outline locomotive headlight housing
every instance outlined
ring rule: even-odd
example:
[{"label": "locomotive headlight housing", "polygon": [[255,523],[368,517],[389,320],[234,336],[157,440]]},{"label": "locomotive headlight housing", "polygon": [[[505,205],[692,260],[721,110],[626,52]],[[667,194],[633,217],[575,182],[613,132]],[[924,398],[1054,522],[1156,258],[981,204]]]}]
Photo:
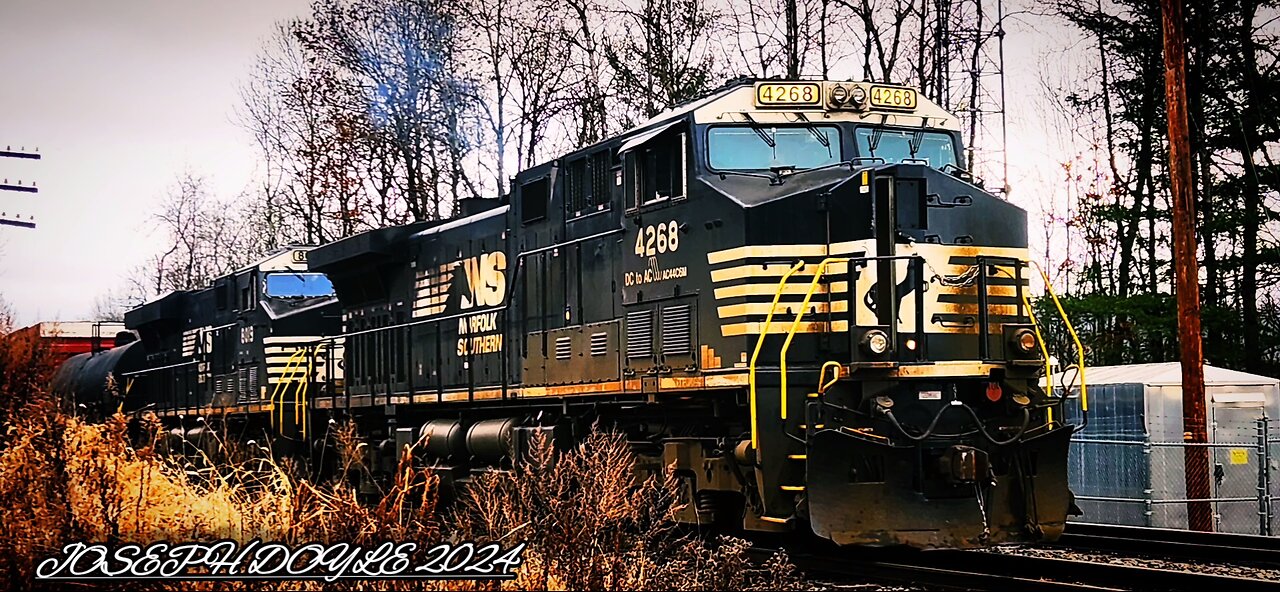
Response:
[{"label": "locomotive headlight housing", "polygon": [[1029,354],[1034,352],[1037,346],[1037,340],[1034,332],[1028,329],[1020,329],[1013,334],[1013,343],[1017,350],[1024,354]]},{"label": "locomotive headlight housing", "polygon": [[855,85],[850,92],[849,97],[851,105],[852,104],[856,107],[860,108],[865,105],[867,98],[867,93],[863,87]]},{"label": "locomotive headlight housing", "polygon": [[868,353],[877,356],[884,355],[889,349],[891,345],[890,339],[884,331],[877,329],[871,329],[864,334],[862,341],[862,347]]},{"label": "locomotive headlight housing", "polygon": [[833,106],[838,107],[843,106],[848,101],[850,94],[847,88],[842,85],[836,85],[831,88],[830,95],[830,101]]}]

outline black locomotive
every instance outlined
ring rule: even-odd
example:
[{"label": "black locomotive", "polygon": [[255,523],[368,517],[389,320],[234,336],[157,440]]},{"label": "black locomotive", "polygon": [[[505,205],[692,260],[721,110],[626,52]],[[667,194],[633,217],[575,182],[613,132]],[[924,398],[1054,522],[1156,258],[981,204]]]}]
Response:
[{"label": "black locomotive", "polygon": [[[674,470],[689,501],[682,520],[731,522],[756,531],[805,527],[838,543],[962,547],[1057,538],[1071,505],[1065,464],[1071,425],[1062,423],[1064,403],[1038,387],[1043,351],[1028,307],[1027,215],[978,186],[960,165],[963,149],[957,119],[908,88],[873,83],[738,81],[619,136],[518,173],[506,197],[462,201],[456,218],[374,230],[305,252],[306,269],[327,276],[337,296],[279,302],[243,300],[265,314],[227,313],[220,279],[210,296],[187,294],[184,312],[166,316],[165,299],[132,312],[126,322],[140,332],[150,374],[186,363],[185,383],[160,378],[124,396],[124,409],[150,405],[170,421],[208,415],[270,427],[280,439],[323,446],[331,420],[353,420],[371,440],[369,465],[389,473],[405,444],[426,441],[421,458],[452,487],[463,486],[475,472],[511,466],[540,432],[565,446],[596,425],[628,434],[642,471]],[[226,296],[264,288],[259,269]],[[198,325],[210,327],[181,349],[175,336]],[[252,380],[254,367],[283,386]]]}]

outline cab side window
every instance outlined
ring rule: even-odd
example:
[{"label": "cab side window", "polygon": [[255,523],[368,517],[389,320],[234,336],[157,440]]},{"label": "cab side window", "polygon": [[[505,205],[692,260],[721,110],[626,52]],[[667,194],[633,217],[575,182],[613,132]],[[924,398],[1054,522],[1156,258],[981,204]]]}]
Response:
[{"label": "cab side window", "polygon": [[643,205],[666,200],[684,198],[687,194],[686,168],[687,144],[687,136],[681,128],[677,127],[664,132],[638,148],[635,161],[636,194],[634,204]]}]

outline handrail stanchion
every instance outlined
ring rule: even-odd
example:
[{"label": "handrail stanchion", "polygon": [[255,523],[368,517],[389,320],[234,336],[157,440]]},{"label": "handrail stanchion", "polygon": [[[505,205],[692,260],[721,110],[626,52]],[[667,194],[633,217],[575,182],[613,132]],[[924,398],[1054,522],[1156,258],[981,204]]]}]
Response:
[{"label": "handrail stanchion", "polygon": [[780,402],[780,419],[787,420],[787,353],[795,334],[798,329],[803,317],[806,313],[812,297],[828,265],[832,263],[849,262],[852,258],[827,258],[819,263],[804,299],[798,310],[784,342],[780,354],[780,375],[781,379]]},{"label": "handrail stanchion", "polygon": [[804,261],[800,260],[784,274],[780,280],[764,324],[759,334],[748,366],[749,384],[749,409],[751,425],[751,435],[752,449],[757,452],[759,447],[757,412],[756,376],[756,363],[764,342],[769,332],[770,326],[778,304],[787,282],[792,275],[804,267]]}]

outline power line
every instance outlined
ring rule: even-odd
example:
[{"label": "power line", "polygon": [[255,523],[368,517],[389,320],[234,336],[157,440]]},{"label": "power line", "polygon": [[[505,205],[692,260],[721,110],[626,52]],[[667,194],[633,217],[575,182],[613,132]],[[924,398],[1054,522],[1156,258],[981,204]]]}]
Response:
[{"label": "power line", "polygon": [[30,185],[24,185],[21,180],[17,181],[16,184],[11,184],[8,179],[4,179],[0,184],[0,190],[31,193],[37,193],[38,189],[33,181]]},{"label": "power line", "polygon": [[15,150],[10,146],[6,146],[5,150],[0,150],[0,158],[11,158],[30,159],[37,160],[41,159],[41,155],[39,153],[37,148],[31,151],[27,151],[24,146],[16,150]]},{"label": "power line", "polygon": [[[0,158],[9,158],[31,160],[40,160],[41,156],[37,149],[31,150],[21,147],[15,150],[12,146],[6,146],[0,153]],[[4,212],[0,212],[0,226],[11,226],[34,229],[36,225],[32,216],[28,216],[25,221],[19,216],[10,216]],[[11,184],[7,178],[0,182],[0,191],[7,191],[33,194],[38,192],[35,181],[25,185],[21,180]]]},{"label": "power line", "polygon": [[26,221],[18,218],[9,218],[7,214],[3,212],[0,212],[0,225],[14,226],[18,227],[29,228],[35,229],[36,225],[31,217]]}]

